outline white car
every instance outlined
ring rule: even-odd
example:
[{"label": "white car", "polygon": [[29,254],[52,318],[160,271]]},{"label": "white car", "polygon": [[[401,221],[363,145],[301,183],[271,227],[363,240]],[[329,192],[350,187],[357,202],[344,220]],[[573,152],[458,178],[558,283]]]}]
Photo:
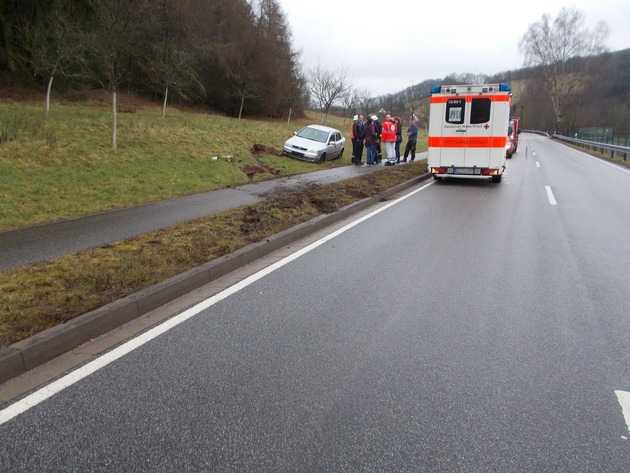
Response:
[{"label": "white car", "polygon": [[295,136],[286,141],[283,148],[284,154],[303,160],[317,162],[341,158],[344,152],[346,140],[342,135],[340,131],[329,127],[318,125],[309,125],[295,133]]}]

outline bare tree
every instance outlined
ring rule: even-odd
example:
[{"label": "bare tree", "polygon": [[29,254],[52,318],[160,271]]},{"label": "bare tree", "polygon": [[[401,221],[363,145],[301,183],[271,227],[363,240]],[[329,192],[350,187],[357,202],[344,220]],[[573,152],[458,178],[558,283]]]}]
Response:
[{"label": "bare tree", "polygon": [[322,123],[326,123],[329,112],[332,106],[337,102],[342,100],[348,93],[351,89],[346,74],[342,71],[333,72],[324,68],[320,65],[311,70],[309,83],[311,95],[318,105],[322,115]]},{"label": "bare tree", "polygon": [[601,53],[606,50],[605,43],[608,36],[608,26],[601,21],[593,30],[585,26],[585,18],[583,13],[573,8],[563,8],[556,18],[552,19],[548,14],[543,15],[539,21],[532,24],[522,38],[519,46],[525,57],[525,64],[529,66],[538,67],[544,84],[550,98],[555,120],[556,128],[560,127],[563,120],[563,103],[566,98],[576,92],[581,83],[580,76],[570,69],[571,59]]},{"label": "bare tree", "polygon": [[50,110],[51,96],[54,79],[58,76],[65,76],[69,74],[68,68],[79,50],[75,27],[71,22],[66,11],[72,8],[70,3],[58,0],[51,5],[47,20],[22,25],[21,32],[24,39],[22,46],[23,54],[20,58],[22,62],[27,64],[37,78],[41,78],[47,81],[44,110],[47,119]]},{"label": "bare tree", "polygon": [[346,93],[342,98],[343,107],[345,111],[347,116],[351,117],[354,113],[358,105],[357,89],[350,87]]},{"label": "bare tree", "polygon": [[162,109],[162,118],[166,116],[170,90],[185,99],[189,99],[193,96],[197,97],[205,94],[205,90],[196,71],[194,57],[185,45],[185,21],[182,3],[175,0],[163,0],[155,3],[154,23],[150,25],[150,35],[157,38],[152,45],[151,56],[148,60],[148,73],[164,91]]},{"label": "bare tree", "polygon": [[148,10],[146,0],[91,0],[91,4],[94,14],[94,26],[86,35],[85,41],[86,51],[84,60],[85,68],[87,74],[112,94],[112,112],[113,116],[112,137],[112,149],[117,150],[118,112],[118,91],[130,72],[129,68],[135,58],[139,56],[138,46],[140,42],[139,38],[143,30],[142,25],[146,25]]}]

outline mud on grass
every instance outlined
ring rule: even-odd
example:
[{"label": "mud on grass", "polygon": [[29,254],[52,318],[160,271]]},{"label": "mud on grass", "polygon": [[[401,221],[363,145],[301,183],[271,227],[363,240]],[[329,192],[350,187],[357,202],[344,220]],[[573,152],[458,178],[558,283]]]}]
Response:
[{"label": "mud on grass", "polygon": [[376,194],[425,171],[425,165],[414,165],[378,171],[369,175],[328,185],[307,187],[299,191],[275,194],[260,203],[178,225],[121,242],[63,257],[56,260],[0,273],[0,347],[16,342],[48,328],[65,322],[92,310],[224,255],[324,213],[330,213],[357,200]]}]

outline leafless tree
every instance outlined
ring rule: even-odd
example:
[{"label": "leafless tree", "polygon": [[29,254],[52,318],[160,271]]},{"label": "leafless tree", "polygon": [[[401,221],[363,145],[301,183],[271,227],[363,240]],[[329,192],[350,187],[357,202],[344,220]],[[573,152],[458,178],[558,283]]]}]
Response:
[{"label": "leafless tree", "polygon": [[150,57],[146,60],[149,76],[154,79],[164,92],[162,107],[162,117],[166,116],[170,90],[186,99],[202,96],[206,92],[195,68],[194,56],[186,47],[186,21],[184,15],[182,2],[170,0],[162,0],[153,4],[154,13],[152,22],[149,26],[149,36],[157,38],[152,44]]},{"label": "leafless tree", "polygon": [[239,100],[239,108],[238,119],[241,120],[245,109],[245,105],[247,100],[258,97],[259,92],[255,66],[258,56],[254,37],[250,40],[239,45],[233,44],[227,45],[222,56],[225,69],[228,77],[231,83],[232,92]]},{"label": "leafless tree", "polygon": [[322,123],[326,123],[329,112],[332,106],[337,102],[341,101],[349,92],[351,88],[346,75],[344,71],[331,71],[319,65],[311,70],[309,80],[309,85],[312,98],[317,102],[322,116]]},{"label": "leafless tree", "polygon": [[66,2],[62,0],[57,0],[51,4],[48,20],[31,23],[27,23],[21,26],[21,34],[24,39],[20,61],[26,64],[36,77],[47,81],[44,110],[47,119],[50,110],[51,96],[54,79],[58,76],[69,76],[69,67],[78,51],[77,32],[75,25],[71,21],[66,10],[71,9],[71,2]]},{"label": "leafless tree", "polygon": [[129,74],[129,66],[139,54],[138,48],[143,29],[138,25],[144,25],[148,12],[148,0],[91,0],[91,4],[94,14],[94,26],[90,31],[86,31],[85,40],[86,53],[84,56],[86,73],[90,75],[92,79],[99,83],[112,94],[112,112],[113,116],[112,137],[112,149],[117,150],[118,112],[118,92],[120,87]]},{"label": "leafless tree", "polygon": [[585,18],[583,13],[573,8],[563,8],[554,20],[547,14],[543,15],[539,21],[532,24],[522,38],[519,46],[525,58],[525,65],[539,68],[543,82],[550,98],[555,118],[556,127],[560,127],[563,120],[563,102],[580,87],[581,82],[580,75],[569,69],[571,59],[601,53],[606,50],[605,43],[608,36],[608,26],[603,22],[598,23],[592,30],[585,26]]}]

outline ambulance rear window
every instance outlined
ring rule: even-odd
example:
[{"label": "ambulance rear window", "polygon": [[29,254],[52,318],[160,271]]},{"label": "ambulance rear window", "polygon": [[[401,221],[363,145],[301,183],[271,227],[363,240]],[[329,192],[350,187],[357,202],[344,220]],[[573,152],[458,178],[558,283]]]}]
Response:
[{"label": "ambulance rear window", "polygon": [[471,109],[470,124],[481,124],[489,122],[491,117],[491,100],[488,98],[473,98],[472,100]]},{"label": "ambulance rear window", "polygon": [[463,124],[465,115],[465,99],[450,99],[447,101],[446,112],[446,122],[453,124]]}]

